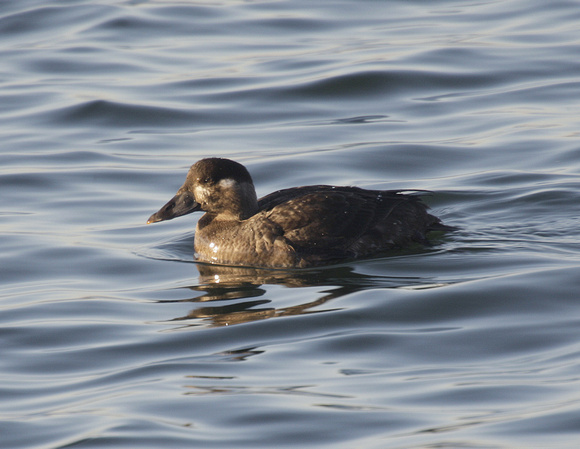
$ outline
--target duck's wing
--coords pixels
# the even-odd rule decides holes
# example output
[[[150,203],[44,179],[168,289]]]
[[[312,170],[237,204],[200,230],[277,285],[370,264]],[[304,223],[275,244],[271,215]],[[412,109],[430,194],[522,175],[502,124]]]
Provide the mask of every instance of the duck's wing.
[[[336,258],[356,257],[360,255],[362,247],[370,243],[375,246],[374,251],[391,238],[386,234],[393,233],[393,246],[395,246],[396,235],[401,233],[401,227],[417,227],[424,231],[425,222],[435,218],[426,213],[426,205],[415,195],[406,195],[396,191],[382,191],[366,190],[354,187],[310,186],[284,190],[268,195],[260,200],[260,206],[267,219],[279,226],[285,239],[299,252],[309,254],[318,254],[329,259]],[[413,234],[416,230],[410,230],[408,234]]]

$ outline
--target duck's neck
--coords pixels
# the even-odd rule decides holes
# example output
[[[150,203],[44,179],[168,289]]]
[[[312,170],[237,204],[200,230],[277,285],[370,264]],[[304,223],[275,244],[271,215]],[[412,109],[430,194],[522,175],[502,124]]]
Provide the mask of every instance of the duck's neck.
[[[242,186],[240,196],[240,202],[239,219],[244,220],[254,215],[258,212],[258,201],[254,186],[251,184],[244,183]]]
[[[256,214],[258,211],[258,202],[254,186],[250,183],[241,183],[228,191],[224,192],[225,196],[229,196],[229,198],[222,198],[223,203],[228,204],[226,208],[214,212],[216,220],[234,220],[238,221],[245,220]]]

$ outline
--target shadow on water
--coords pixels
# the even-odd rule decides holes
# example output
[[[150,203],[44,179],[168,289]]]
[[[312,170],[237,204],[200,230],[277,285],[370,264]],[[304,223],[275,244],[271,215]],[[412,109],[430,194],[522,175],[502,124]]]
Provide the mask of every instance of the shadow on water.
[[[327,303],[364,290],[409,289],[415,290],[433,288],[458,282],[459,278],[442,277],[430,270],[417,269],[416,256],[425,262],[425,256],[441,254],[442,249],[440,245],[451,233],[432,232],[430,245],[418,244],[405,249],[389,251],[376,257],[342,264],[305,269],[279,269],[231,266],[205,263],[193,260],[192,250],[194,237],[193,233],[177,236],[172,236],[165,240],[140,249],[136,253],[142,257],[158,260],[178,262],[196,266],[198,277],[187,286],[178,287],[171,293],[172,298],[156,299],[161,304],[190,303],[193,307],[187,314],[170,319],[166,322],[179,322],[185,327],[209,326],[213,327],[228,326],[272,318],[302,315],[340,310],[340,306],[331,307]],[[393,265],[404,261],[411,265],[392,274]],[[382,274],[391,271],[391,275]]]
[[[350,266],[336,266],[305,270],[282,270],[224,266],[195,263],[199,273],[199,282],[195,285],[180,288],[194,295],[183,299],[159,301],[164,303],[189,302],[201,305],[189,311],[187,315],[175,318],[171,321],[201,320],[212,326],[227,326],[271,318],[325,312],[336,309],[320,307],[331,301],[359,291],[381,288],[426,288],[438,286],[425,279],[418,277],[394,277],[370,275],[358,273]],[[318,292],[314,295],[310,292],[303,295],[308,301],[295,305],[284,304],[277,308],[274,303],[285,302],[279,298],[282,294],[274,286],[289,288],[303,288],[314,287]],[[299,296],[295,293],[290,296],[292,301],[296,301]],[[270,298],[276,294],[276,301]],[[195,326],[201,323],[187,323]]]

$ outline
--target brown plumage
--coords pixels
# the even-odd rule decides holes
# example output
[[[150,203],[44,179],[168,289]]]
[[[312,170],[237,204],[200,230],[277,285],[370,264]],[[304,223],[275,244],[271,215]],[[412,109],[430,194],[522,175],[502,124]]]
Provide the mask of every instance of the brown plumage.
[[[450,229],[427,211],[427,207],[417,194],[404,194],[398,191],[367,190],[355,187],[338,187],[322,185],[284,189],[270,194],[258,200],[251,177],[243,165],[227,159],[211,158],[201,160],[192,166],[184,184],[170,201],[148,219],[148,223],[166,220],[200,210],[206,212],[198,222],[195,237],[195,250],[199,260],[221,264],[268,267],[307,267],[366,257],[392,249],[404,248],[415,242],[425,243],[428,231]]]

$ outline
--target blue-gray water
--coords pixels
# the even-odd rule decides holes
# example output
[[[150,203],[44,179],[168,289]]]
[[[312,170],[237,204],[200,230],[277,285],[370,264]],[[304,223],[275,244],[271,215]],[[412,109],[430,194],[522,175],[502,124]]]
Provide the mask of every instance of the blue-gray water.
[[[241,1],[129,0],[73,1],[19,0],[0,2],[0,447],[9,449],[160,448],[577,448],[580,435],[580,6],[577,1],[512,0],[500,1]],[[193,230],[199,214],[149,226],[144,221],[176,192],[192,162],[207,156],[230,157],[248,165],[261,196],[279,188],[319,183],[435,191],[427,200],[435,214],[460,230],[437,239],[426,250],[309,271],[283,272],[204,267],[193,262]]]

